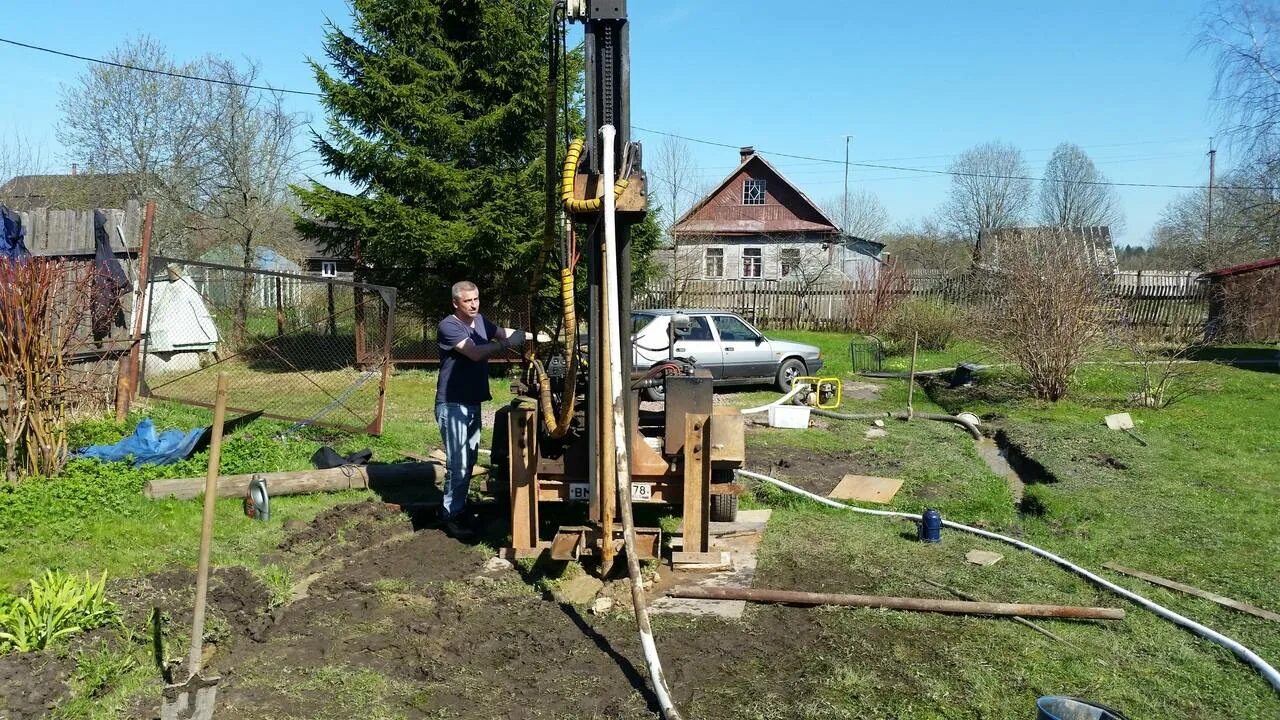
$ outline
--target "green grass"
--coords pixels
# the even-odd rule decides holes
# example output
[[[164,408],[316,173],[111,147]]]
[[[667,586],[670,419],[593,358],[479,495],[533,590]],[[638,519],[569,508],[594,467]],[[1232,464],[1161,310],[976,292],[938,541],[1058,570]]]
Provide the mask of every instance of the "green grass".
[[[913,513],[936,506],[945,517],[1013,534],[1096,570],[1108,559],[1280,611],[1275,589],[1280,483],[1280,376],[1214,366],[1201,378],[1205,392],[1159,412],[1124,407],[1135,381],[1132,367],[1093,365],[1083,368],[1069,398],[1054,405],[1026,399],[1012,374],[989,374],[977,390],[913,394],[917,411],[975,411],[1046,468],[1057,481],[1029,486],[1026,505],[1037,513],[1019,513],[1005,480],[988,471],[966,435],[946,423],[890,421],[886,438],[866,440],[864,423],[831,420],[812,430],[753,430],[748,437],[748,467],[788,479],[764,460],[784,457],[841,457],[829,467],[833,479],[852,470],[904,478],[904,485],[888,508]],[[688,712],[731,702],[746,717],[1024,718],[1038,694],[1078,694],[1112,704],[1134,717],[1276,717],[1280,702],[1264,681],[1229,654],[1024,552],[948,530],[940,547],[918,544],[909,523],[843,513],[762,486],[744,502],[775,509],[760,560],[759,585],[806,590],[949,597],[923,580],[934,579],[986,599],[1119,606],[1130,611],[1124,622],[1042,622],[1071,644],[1065,646],[1008,621],[862,610],[814,609],[807,654],[785,670],[762,664],[751,672],[800,678],[789,693],[756,692],[750,673],[726,675],[722,684],[696,695]],[[143,500],[139,488],[148,478],[203,476],[205,455],[172,466],[140,469],[75,461],[60,478],[0,489],[0,588],[12,588],[48,567],[129,577],[176,565],[194,567],[200,515],[198,502]],[[260,419],[224,443],[223,473],[301,469],[319,443],[332,444],[341,454],[369,446],[382,461],[439,446],[433,414],[435,372],[408,371],[395,374],[388,392],[386,432],[380,439],[313,428],[281,441],[275,436],[289,424]],[[214,562],[246,565],[281,599],[298,569],[262,558],[282,537],[281,525],[365,493],[274,497],[269,525],[245,519],[237,497],[217,502]],[[143,647],[97,649],[78,658],[77,696],[57,710],[60,718],[113,718],[127,711],[126,702],[153,675]],[[1265,621],[1103,571],[1111,579],[1244,642],[1274,663],[1280,662],[1280,631]],[[371,674],[333,667],[295,668],[297,679],[281,691],[321,691],[338,717],[379,697],[406,698],[423,691]],[[852,379],[847,334],[776,332],[769,335],[816,344],[827,362],[821,375]],[[994,354],[973,342],[958,342],[941,352],[920,354],[921,369],[998,361]],[[845,412],[900,410],[906,405],[906,382],[885,379],[877,400],[845,400]],[[160,428],[207,425],[209,411],[159,403],[146,409]],[[111,442],[132,429],[140,414],[121,424],[99,419],[76,427],[72,443]],[[1149,447],[1104,427],[1103,414],[1129,410]],[[988,569],[967,564],[962,555],[973,547],[1001,552],[1005,559]],[[724,395],[731,405],[755,405],[778,397],[774,391],[753,389]],[[492,379],[493,407],[510,400],[509,379]],[[378,701],[364,715],[395,718],[395,707]],[[743,622],[762,620],[783,609],[752,608]],[[412,590],[389,580],[378,587],[389,597]],[[885,369],[905,370],[910,359],[893,356]]]

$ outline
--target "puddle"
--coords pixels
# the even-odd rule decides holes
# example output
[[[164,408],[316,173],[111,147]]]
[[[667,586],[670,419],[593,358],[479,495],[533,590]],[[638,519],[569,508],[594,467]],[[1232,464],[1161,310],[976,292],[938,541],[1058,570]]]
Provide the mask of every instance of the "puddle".
[[[1026,456],[1017,446],[1009,442],[1005,432],[999,431],[994,438],[985,437],[975,442],[975,448],[991,471],[1007,480],[1015,501],[1023,512],[1029,509],[1021,507],[1026,486],[1033,483],[1052,482],[1057,480],[1039,462]]]
[[[1008,461],[1004,451],[997,444],[995,440],[985,436],[980,440],[975,442],[976,450],[992,472],[1006,479],[1016,503],[1020,504],[1025,493],[1026,484]]]

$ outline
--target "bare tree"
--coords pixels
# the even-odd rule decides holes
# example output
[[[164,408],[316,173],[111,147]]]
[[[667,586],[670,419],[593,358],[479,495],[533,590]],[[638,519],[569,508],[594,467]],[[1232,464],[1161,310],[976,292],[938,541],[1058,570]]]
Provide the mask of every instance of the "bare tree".
[[[1032,196],[1031,181],[1027,179],[1028,171],[1020,150],[1008,143],[994,141],[975,146],[958,157],[948,169],[953,174],[951,189],[942,209],[942,216],[955,232],[968,239],[975,247],[979,231],[1016,226],[1028,208]]]
[[[847,197],[842,194],[831,198],[822,204],[823,210],[834,220],[844,234],[868,240],[878,240],[885,231],[889,222],[888,212],[875,194],[865,190],[848,193]]]
[[[39,174],[46,170],[45,160],[40,149],[31,143],[29,139],[15,131],[12,135],[0,139],[0,186],[17,177]]]
[[[1223,178],[1223,187],[1213,196],[1213,223],[1212,238],[1207,235],[1209,208],[1207,194],[1201,191],[1191,191],[1177,198],[1167,206],[1152,233],[1152,245],[1163,255],[1181,267],[1205,270],[1280,255],[1280,199],[1272,188],[1280,184],[1280,166],[1264,166],[1229,174]]]
[[[57,136],[74,162],[82,163],[88,173],[117,175],[126,193],[140,197],[155,196],[161,200],[154,242],[158,251],[179,252],[187,224],[186,209],[200,203],[199,186],[205,174],[207,151],[203,135],[208,115],[207,88],[189,80],[113,66],[91,64],[75,84],[62,87],[60,104],[63,116],[57,127]],[[141,35],[109,53],[107,59],[124,66],[151,68],[177,74],[199,74],[199,63],[177,64],[158,41]]]
[[[1038,211],[1042,224],[1053,227],[1109,226],[1114,234],[1123,228],[1123,215],[1117,194],[1083,149],[1074,144],[1064,142],[1057,146],[1046,166],[1044,176],[1046,181],[1040,186]]]
[[[206,198],[196,210],[212,220],[223,240],[238,247],[244,268],[253,267],[259,242],[292,232],[292,220],[284,210],[291,196],[289,186],[297,175],[299,151],[295,143],[303,118],[286,110],[280,94],[253,90],[243,86],[256,84],[259,69],[253,63],[242,69],[226,59],[211,59],[207,64],[208,75],[226,82],[207,87],[214,111],[202,133],[209,156],[208,172],[200,194]],[[243,336],[253,278],[245,272],[236,308],[236,334]]]
[[[926,218],[916,223],[902,223],[891,232],[882,235],[881,239],[886,245],[886,252],[907,268],[931,271],[944,276],[954,275],[968,268],[972,261],[972,250],[967,239],[945,229],[939,221],[933,218]]]
[[[1219,102],[1224,124],[1224,133],[1236,143],[1244,155],[1270,163],[1280,157],[1280,9],[1273,4],[1251,0],[1216,0],[1206,12],[1197,46],[1216,54],[1215,99]]]
[[[676,222],[698,197],[692,188],[696,178],[696,171],[688,144],[682,139],[666,135],[657,149],[652,172],[654,188],[661,204],[660,225],[671,247],[671,274],[678,300],[682,281],[692,275],[681,261],[680,242],[672,230]]]
[[[1078,251],[1078,243],[1051,233],[1015,233],[1001,242],[999,271],[989,271],[984,295],[989,301],[975,316],[982,334],[997,352],[1022,369],[1029,381],[1032,392],[1038,398],[1055,401],[1066,395],[1076,368],[1105,337],[1109,310],[1109,275],[1103,274],[1088,256]]]

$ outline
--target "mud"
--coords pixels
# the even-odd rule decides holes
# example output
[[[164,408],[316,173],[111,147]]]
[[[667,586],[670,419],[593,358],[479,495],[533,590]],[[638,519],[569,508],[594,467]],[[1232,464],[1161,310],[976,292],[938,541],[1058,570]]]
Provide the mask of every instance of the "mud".
[[[53,650],[27,653],[9,653],[0,657],[0,718],[7,720],[32,720],[43,717],[70,694],[69,679],[76,666],[74,659],[69,657],[58,657]]]
[[[824,452],[815,450],[797,451],[793,448],[780,448],[774,449],[752,448],[751,468],[763,473],[823,496],[828,495],[846,474],[888,475],[893,476],[902,467],[897,463],[878,459],[874,465],[868,463],[855,451]]]

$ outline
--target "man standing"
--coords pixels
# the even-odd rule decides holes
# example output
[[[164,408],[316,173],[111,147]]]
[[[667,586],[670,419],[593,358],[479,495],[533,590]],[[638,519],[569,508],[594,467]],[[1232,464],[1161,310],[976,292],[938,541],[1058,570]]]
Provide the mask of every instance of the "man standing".
[[[455,537],[468,537],[473,534],[463,523],[462,512],[466,503],[472,471],[477,460],[481,431],[481,402],[490,400],[488,362],[490,357],[512,347],[518,347],[526,341],[525,333],[496,326],[481,315],[478,287],[470,281],[459,281],[452,286],[453,312],[440,321],[437,332],[441,361],[434,414],[440,429],[446,460],[443,515],[446,530]]]

